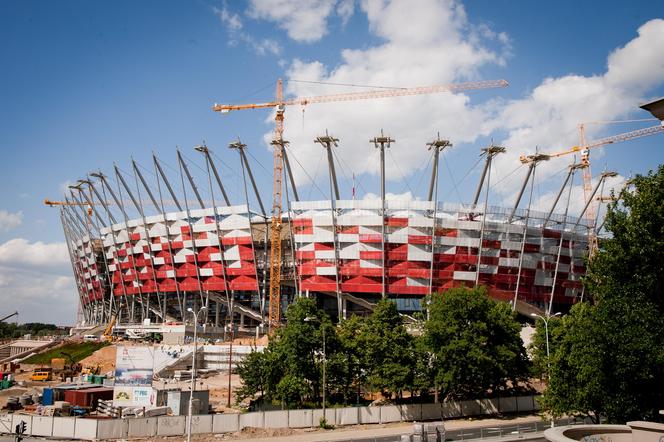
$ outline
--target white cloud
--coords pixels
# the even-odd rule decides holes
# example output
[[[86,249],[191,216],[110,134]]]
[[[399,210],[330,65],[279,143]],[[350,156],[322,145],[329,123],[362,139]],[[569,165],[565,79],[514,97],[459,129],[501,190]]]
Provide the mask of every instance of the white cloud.
[[[50,243],[45,243],[40,241],[30,242],[23,238],[14,238],[0,245],[0,265],[24,268],[27,267],[36,267],[63,268],[70,264],[67,247],[64,242]]]
[[[0,210],[0,232],[5,232],[9,231],[18,227],[22,224],[23,215],[21,211],[15,213],[9,212],[5,210]]]
[[[73,279],[67,248],[65,242],[45,243],[40,241],[32,242],[22,238],[15,238],[0,244],[0,302],[19,311],[21,322],[37,321],[60,324],[73,324],[75,318],[78,296]]]
[[[21,269],[0,265],[0,302],[3,304],[19,311],[19,322],[37,322],[54,323],[58,325],[74,325],[78,300],[78,296],[72,276],[48,274],[38,270],[29,268]]]
[[[228,43],[231,47],[242,43],[250,47],[259,55],[263,56],[268,54],[277,56],[281,54],[282,50],[281,45],[275,40],[267,38],[258,39],[243,30],[243,25],[241,17],[236,13],[229,11],[225,3],[221,8],[213,6],[212,10],[226,30],[229,37]]]
[[[473,33],[463,6],[454,1],[421,0],[416,9],[408,1],[378,2],[363,2],[361,7],[367,17],[371,32],[383,39],[382,43],[366,49],[346,49],[341,52],[341,63],[331,68],[318,61],[293,60],[287,73],[288,79],[350,84],[402,87],[441,84],[478,79],[478,71],[482,66],[500,63],[502,55],[482,45],[486,39],[477,33]],[[378,174],[378,162],[374,156],[375,149],[367,141],[383,129],[397,140],[386,161],[387,178],[397,180],[421,166],[430,153],[424,145],[438,133],[456,143],[473,142],[483,131],[482,124],[488,117],[484,108],[471,105],[469,96],[463,94],[441,93],[431,95],[368,100],[349,103],[330,103],[308,106],[303,116],[303,124],[292,124],[293,118],[299,118],[299,109],[287,109],[285,138],[291,142],[290,150],[308,168],[310,176],[322,153],[312,140],[327,129],[341,140],[336,152],[358,175],[363,173]],[[287,82],[286,92],[292,96],[306,96],[349,91],[335,86],[294,82]],[[306,184],[309,178],[297,165],[294,169],[297,184]],[[266,142],[271,139],[272,133],[265,133]],[[492,43],[498,41],[497,32]]]
[[[304,2],[297,0],[252,0],[248,13],[252,18],[269,20],[276,23],[281,29],[285,30],[290,38],[299,42],[313,42],[321,39],[327,32],[327,20],[334,10],[336,0],[309,0]],[[339,8],[340,15],[347,20],[352,11],[349,12],[350,7],[342,4]]]
[[[507,130],[508,136],[501,142],[509,148],[508,153],[497,157],[496,163],[499,176],[511,170],[517,162],[519,153],[533,153],[537,146],[541,152],[551,152],[569,148],[579,143],[578,124],[582,122],[623,118],[633,113],[646,94],[655,87],[664,84],[664,58],[658,55],[664,44],[664,19],[654,19],[638,28],[638,36],[623,46],[615,50],[608,56],[606,72],[592,76],[568,75],[556,78],[547,78],[526,97],[501,103],[502,108],[485,128],[489,129]],[[555,160],[543,163],[538,167],[539,173],[547,174],[573,159],[568,155],[565,160]],[[601,134],[601,126],[586,126],[586,139],[590,140]],[[503,186],[498,190],[504,195],[513,193],[518,184]],[[601,150],[595,150],[591,157],[601,156]]]

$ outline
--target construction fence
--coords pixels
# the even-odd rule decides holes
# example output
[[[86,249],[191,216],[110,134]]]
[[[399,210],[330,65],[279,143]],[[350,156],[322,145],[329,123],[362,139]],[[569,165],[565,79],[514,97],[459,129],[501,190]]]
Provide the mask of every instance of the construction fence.
[[[25,436],[89,440],[122,439],[183,435],[186,430],[188,416],[168,416],[128,419],[96,419],[72,417],[53,417],[16,414],[0,415],[0,433],[7,434],[14,433],[16,426],[22,422],[26,423]],[[532,412],[538,410],[537,396],[520,396],[516,397],[460,401],[449,401],[441,403],[335,408],[325,409],[325,418],[328,424],[339,426],[363,424],[380,424],[407,421],[424,421],[506,413]],[[257,428],[308,428],[318,426],[323,414],[323,409],[298,409],[230,414],[198,415],[194,416],[192,422],[192,434],[214,433],[233,433],[248,427]]]

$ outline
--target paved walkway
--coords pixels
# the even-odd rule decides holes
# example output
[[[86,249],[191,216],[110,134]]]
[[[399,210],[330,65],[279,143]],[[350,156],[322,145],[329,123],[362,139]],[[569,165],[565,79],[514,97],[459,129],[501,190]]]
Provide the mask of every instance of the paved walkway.
[[[259,442],[325,442],[344,441],[352,439],[391,436],[398,436],[402,434],[411,434],[413,423],[409,422],[381,425],[366,425],[340,428],[336,430],[305,430],[286,436],[258,436],[253,438],[249,435],[226,436],[222,440],[249,440]],[[467,420],[469,419],[445,420],[445,430],[451,430],[491,426],[523,424],[536,422],[542,419],[537,415],[529,415],[520,417],[499,419],[495,418],[479,419]]]

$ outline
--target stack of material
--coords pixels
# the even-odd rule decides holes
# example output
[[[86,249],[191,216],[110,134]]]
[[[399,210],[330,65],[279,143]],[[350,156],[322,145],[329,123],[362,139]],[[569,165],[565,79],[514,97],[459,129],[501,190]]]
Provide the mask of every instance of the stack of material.
[[[170,408],[166,406],[160,407],[147,408],[143,407],[127,407],[123,408],[121,413],[123,418],[134,417],[153,417],[166,415],[170,410]]]
[[[121,415],[121,407],[113,407],[113,400],[108,400],[98,399],[97,404],[97,409],[98,413],[106,415],[115,418],[119,418]]]
[[[402,441],[423,442],[445,442],[445,429],[443,421],[438,421],[434,422],[420,424],[416,423],[413,426],[413,434],[409,436],[407,435],[402,436]]]

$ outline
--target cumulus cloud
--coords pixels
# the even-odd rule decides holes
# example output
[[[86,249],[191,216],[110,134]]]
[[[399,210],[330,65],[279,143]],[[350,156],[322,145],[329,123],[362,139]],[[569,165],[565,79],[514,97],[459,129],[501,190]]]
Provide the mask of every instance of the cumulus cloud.
[[[18,310],[22,322],[36,321],[68,325],[74,322],[78,298],[72,273],[67,248],[64,242],[47,243],[39,241],[32,242],[22,238],[15,238],[0,244],[0,302]]]
[[[243,30],[244,27],[240,15],[236,13],[231,12],[224,3],[221,8],[214,6],[212,8],[213,13],[217,16],[226,30],[229,37],[228,45],[234,46],[241,43],[246,45],[253,49],[259,55],[273,55],[277,56],[281,54],[282,50],[281,45],[275,40],[267,38],[256,38]]]
[[[23,215],[21,211],[15,213],[9,212],[5,210],[0,210],[0,232],[6,232],[12,230],[16,228],[22,224]]]
[[[501,104],[502,109],[485,126],[492,130],[507,130],[507,137],[501,142],[509,148],[508,153],[497,157],[496,164],[499,175],[506,173],[517,164],[519,153],[533,153],[537,147],[541,152],[550,152],[568,148],[579,143],[578,123],[599,120],[613,120],[629,116],[636,110],[637,106],[654,87],[664,84],[664,58],[657,55],[660,48],[664,46],[664,19],[654,19],[638,28],[638,36],[623,46],[614,50],[608,57],[606,72],[597,75],[585,76],[571,74],[555,78],[547,78],[529,94],[523,98],[506,101]],[[539,172],[545,175],[560,167],[562,161],[549,161],[538,166]],[[586,126],[586,140],[601,135],[601,126]],[[498,190],[504,195],[512,194],[518,184],[503,186]],[[601,151],[595,151],[592,156],[599,157]]]
[[[0,265],[23,268],[28,267],[65,268],[70,264],[67,247],[64,242],[46,243],[39,241],[31,242],[23,238],[13,238],[0,245]]]
[[[346,49],[341,52],[341,63],[331,68],[319,61],[293,60],[287,72],[287,79],[343,84],[401,87],[442,84],[478,79],[481,66],[500,64],[503,54],[483,45],[490,37],[492,44],[510,41],[507,35],[492,34],[487,37],[473,31],[462,5],[454,1],[422,0],[415,9],[408,1],[364,2],[360,6],[368,20],[370,31],[383,40],[380,44],[364,49]],[[420,167],[430,154],[425,144],[439,132],[456,143],[473,142],[483,133],[482,123],[489,117],[486,110],[471,103],[470,95],[442,93],[430,95],[380,99],[310,106],[304,111],[303,124],[286,124],[285,138],[291,142],[290,151],[307,167],[313,170],[320,159],[322,149],[314,147],[312,139],[327,129],[341,140],[336,152],[358,174],[366,173],[378,175],[379,161],[369,159],[375,150],[367,141],[385,127],[385,133],[397,138],[390,155],[395,158],[386,162],[387,179],[400,179]],[[290,96],[306,96],[349,91],[335,86],[288,81],[286,91]],[[312,175],[294,167],[297,183],[306,184]],[[293,119],[299,110],[291,108],[287,111]],[[267,133],[264,140],[269,141],[272,135]]]
[[[0,264],[0,302],[18,311],[20,322],[37,322],[54,323],[58,325],[74,325],[78,299],[73,277],[65,275],[56,275],[29,268],[19,269]]]
[[[289,150],[309,172],[293,167],[298,185],[309,184],[323,154],[312,139],[328,130],[341,140],[335,153],[347,164],[351,164],[355,175],[380,173],[373,146],[366,142],[383,128],[397,140],[391,152],[396,161],[386,161],[387,180],[399,181],[418,170],[429,154],[424,144],[439,132],[454,143],[455,149],[476,142],[479,137],[491,135],[508,148],[508,153],[496,157],[494,177],[512,176],[492,191],[495,204],[511,204],[525,173],[525,167],[519,171],[519,153],[550,152],[571,147],[579,143],[578,126],[580,122],[624,118],[635,112],[638,104],[656,87],[664,84],[664,58],[657,56],[658,48],[664,47],[664,20],[656,19],[641,25],[635,38],[608,54],[605,71],[594,75],[571,74],[553,78],[546,78],[523,97],[509,100],[497,98],[475,104],[471,94],[440,94],[315,105],[302,109],[302,124],[286,124],[284,137],[290,142]],[[365,1],[359,6],[367,18],[370,32],[383,40],[378,44],[364,49],[342,49],[340,63],[330,66],[316,60],[293,60],[287,71],[287,95],[299,97],[349,91],[330,84],[323,85],[296,81],[301,80],[328,83],[400,87],[450,83],[481,79],[480,71],[487,66],[506,64],[512,53],[512,38],[502,30],[495,30],[483,23],[475,24],[469,19],[462,4],[452,0],[422,0],[415,9],[409,1]],[[565,160],[553,160],[538,166],[538,178],[549,177],[573,160],[570,156]],[[600,126],[587,126],[586,137],[591,139],[608,134]],[[299,109],[289,108],[286,119],[292,121]],[[263,137],[268,144],[273,133],[267,132]],[[602,150],[596,150],[591,156],[599,157]]]
[[[290,38],[299,42],[313,42],[321,39],[327,32],[327,19],[335,11],[336,0],[311,0],[303,2],[298,0],[251,0],[248,14],[253,18],[268,20],[276,23],[281,29],[285,30]],[[352,13],[352,2],[342,1],[336,10],[341,16],[346,21]]]

